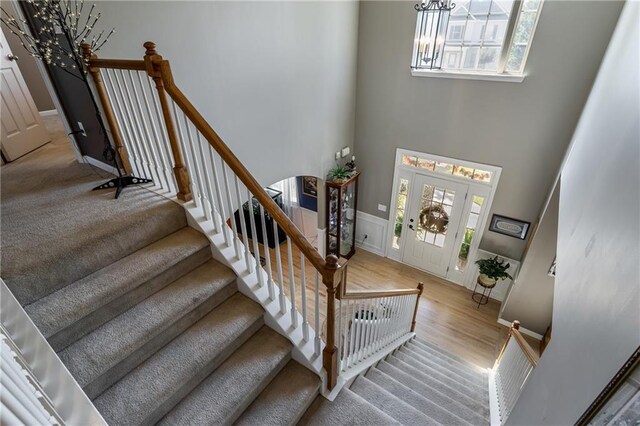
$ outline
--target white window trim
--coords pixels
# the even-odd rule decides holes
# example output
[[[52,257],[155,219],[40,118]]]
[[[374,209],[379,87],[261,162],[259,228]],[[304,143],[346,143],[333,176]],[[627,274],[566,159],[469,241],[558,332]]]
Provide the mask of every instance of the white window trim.
[[[516,74],[498,71],[490,73],[484,73],[480,71],[450,70],[446,70],[436,69],[432,70],[426,69],[411,69],[411,75],[414,77],[428,77],[458,79],[519,83],[523,82],[526,76],[524,72]],[[507,47],[503,47],[503,54],[504,58],[501,58],[501,62],[505,61],[512,44],[515,31],[515,26],[520,17],[522,0],[515,0],[512,6],[517,12],[515,19],[509,23],[510,28],[506,31],[504,43],[508,41]],[[536,19],[532,28],[532,37],[527,44],[523,59],[523,70],[526,65],[531,47],[537,28],[545,1],[541,1],[537,14]],[[414,42],[414,48],[412,54],[413,58],[416,53],[416,46]],[[418,29],[416,24],[416,39],[418,36]],[[504,67],[504,64],[499,64],[499,69]]]
[[[429,70],[422,69],[412,69],[410,74],[414,77],[450,78],[451,79],[477,80],[502,82],[522,83],[527,75],[521,74],[491,73],[468,72],[460,71]]]
[[[393,184],[390,204],[385,251],[385,256],[402,263],[403,255],[403,245],[398,249],[392,248],[395,224],[396,204],[400,178],[408,179],[412,185],[411,174],[415,173],[432,176],[437,178],[465,183],[469,186],[469,194],[485,196],[486,208],[482,210],[473,240],[470,247],[467,266],[472,265],[475,260],[477,252],[485,230],[503,167],[478,163],[447,157],[440,156],[401,148],[396,148]],[[415,156],[441,162],[445,162],[471,168],[476,168],[492,172],[491,182],[487,183],[409,166],[403,165],[402,160],[403,155]],[[458,251],[454,249],[449,260],[450,274],[442,278],[463,286],[468,279],[468,274],[474,273],[474,268],[467,267],[464,271],[460,272],[455,271],[455,265],[457,261]],[[455,247],[459,247],[462,241],[464,232],[460,232],[463,228],[470,210],[470,205],[465,207],[455,243]],[[403,222],[402,234],[406,235],[406,222]],[[407,199],[412,195],[409,188]]]

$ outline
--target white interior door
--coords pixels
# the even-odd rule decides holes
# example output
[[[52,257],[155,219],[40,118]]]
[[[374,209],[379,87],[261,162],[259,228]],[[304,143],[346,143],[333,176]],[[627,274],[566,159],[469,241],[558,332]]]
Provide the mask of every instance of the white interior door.
[[[415,173],[409,196],[409,205],[405,219],[405,225],[406,238],[404,238],[403,262],[439,276],[446,276],[452,252],[455,246],[456,236],[469,187],[465,184]]]
[[[0,30],[0,91],[1,95],[0,118],[1,123],[0,144],[3,154],[7,160],[12,161],[50,141],[50,137],[43,125],[36,106],[17,65],[17,57],[13,55],[2,32]]]

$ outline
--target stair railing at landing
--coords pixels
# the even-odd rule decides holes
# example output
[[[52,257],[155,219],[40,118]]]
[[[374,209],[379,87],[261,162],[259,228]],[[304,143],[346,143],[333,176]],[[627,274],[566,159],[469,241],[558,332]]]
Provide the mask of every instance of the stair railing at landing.
[[[507,338],[495,363],[489,378],[492,425],[500,425],[505,424],[529,376],[539,361],[539,356],[527,342],[519,330],[520,322],[515,320],[509,330]]]
[[[340,374],[349,376],[366,368],[367,362],[389,352],[413,335],[417,310],[422,287],[406,290],[394,290],[372,293],[347,293],[346,270],[348,265],[332,255],[323,258],[229,148],[175,84],[169,62],[157,53],[155,44],[147,41],[144,60],[98,59],[88,45],[83,45],[86,68],[91,75],[111,132],[112,143],[122,159],[122,166],[126,172],[153,179],[158,191],[201,209],[213,228],[212,232],[235,257],[235,261],[243,261],[247,274],[256,274],[259,288],[267,288],[269,301],[279,301],[279,316],[290,315],[292,329],[302,328],[302,342],[292,342],[299,346],[313,341],[313,357],[321,357],[328,391],[335,388]],[[307,295],[306,268],[309,264],[315,271],[313,294]],[[280,248],[282,232],[286,237],[288,265],[283,264]],[[297,278],[294,266],[292,246],[298,249],[300,270]],[[325,326],[321,332],[319,308],[326,305]],[[268,245],[275,247],[273,263]],[[310,319],[308,314],[309,306],[314,311],[314,318]],[[264,242],[261,252],[259,239]]]

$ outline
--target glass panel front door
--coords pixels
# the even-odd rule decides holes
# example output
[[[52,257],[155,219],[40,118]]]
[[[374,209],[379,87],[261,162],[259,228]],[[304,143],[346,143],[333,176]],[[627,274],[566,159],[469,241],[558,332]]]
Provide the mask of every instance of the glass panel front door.
[[[411,193],[407,213],[404,218],[407,233],[403,257],[403,262],[440,276],[446,276],[447,269],[454,245],[468,187],[464,184],[417,174],[413,180]]]

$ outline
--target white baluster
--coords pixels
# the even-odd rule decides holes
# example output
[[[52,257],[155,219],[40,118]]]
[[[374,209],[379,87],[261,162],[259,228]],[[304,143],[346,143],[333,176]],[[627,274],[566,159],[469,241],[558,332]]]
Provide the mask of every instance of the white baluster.
[[[338,334],[335,341],[337,342],[338,371],[342,371],[343,346],[343,340],[340,335],[340,333],[342,330],[342,324],[343,320],[342,318],[344,309],[345,311],[348,304],[346,300],[344,304],[342,299],[338,299],[338,304],[337,315],[338,319],[337,323],[336,331]]]
[[[283,277],[280,246],[277,223],[274,218],[273,223],[273,228],[275,245],[276,263],[278,278],[279,295],[280,311],[282,314],[286,314],[286,305],[284,289],[283,284]]]
[[[218,204],[219,218],[220,224],[219,228],[222,232],[225,240],[225,244],[228,248],[230,245],[229,228],[226,224],[225,221],[227,217],[220,184],[215,157],[214,150],[212,146],[207,146],[207,150],[209,154],[210,165],[212,171],[217,203]]]
[[[222,161],[222,172],[224,181],[225,191],[228,207],[229,205],[229,220],[231,224],[232,230],[232,237],[237,260],[241,260],[241,251],[239,246],[239,242],[236,221],[234,215],[235,210],[231,193],[228,175],[228,166]],[[242,213],[240,210],[238,214]]]
[[[259,287],[261,288],[264,287],[264,279],[260,262],[260,254],[258,236],[256,228],[254,212],[253,197],[249,189],[247,189],[248,203],[249,215],[250,221],[251,237],[253,245],[255,264],[255,270],[257,275]]]
[[[198,184],[198,176],[194,169],[195,160],[191,158],[190,151],[186,146],[187,142],[181,121],[187,122],[187,117],[182,113],[182,109],[179,113],[175,102],[171,102],[178,139],[183,155],[184,155],[185,165],[191,178],[190,180],[192,196],[193,201],[196,207],[200,207],[202,201],[200,196],[201,190]],[[180,119],[181,116],[183,120]]]
[[[149,179],[155,179],[152,167],[153,166],[151,161],[144,135],[138,114],[136,114],[132,96],[123,70],[118,70],[120,74],[122,87],[126,95],[125,100],[125,105],[127,105],[132,119],[134,132],[137,136],[137,140],[140,152],[143,162],[146,166]]]
[[[220,231],[215,211],[216,210],[214,201],[215,197],[212,185],[213,177],[207,166],[207,158],[204,151],[206,147],[204,147],[200,132],[196,130],[196,140],[195,140],[198,150],[199,158],[202,170],[205,187],[207,191],[206,197],[209,203],[210,215],[213,225],[214,231],[217,235]],[[202,207],[207,211],[206,207]]]
[[[173,165],[171,149],[164,119],[156,96],[156,92],[151,83],[151,79],[145,75],[149,89],[150,96],[153,101],[153,107],[158,125],[159,133],[162,139],[161,143],[159,138],[158,141],[160,148],[160,156],[162,160],[163,167],[168,175],[166,179],[173,191],[178,186],[175,180],[175,177],[173,173]]]
[[[270,252],[268,240],[267,226],[266,224],[264,207],[260,203],[260,213],[264,250],[267,275],[267,286],[270,300],[273,301],[275,297],[275,292],[272,271]]]
[[[300,254],[301,256],[301,296],[302,302],[303,332],[303,339],[305,343],[309,341],[309,326],[307,318],[307,309],[306,286],[306,272],[305,259],[304,255],[301,250]],[[340,329],[339,327],[338,333]]]
[[[120,100],[117,95],[116,90],[114,86],[108,69],[103,69],[101,72],[105,83],[105,87],[109,101],[113,108],[119,128],[122,129],[122,134],[127,151],[128,152],[133,173],[138,176],[142,176],[144,171],[141,168],[141,162],[133,145],[132,138],[128,124],[128,116],[122,112],[122,106]]]
[[[357,329],[356,313],[357,309],[357,300],[353,300],[351,303],[349,315],[349,353],[347,365],[347,368],[351,367],[354,363],[355,355],[355,349]]]
[[[116,96],[116,104],[118,107],[122,119],[121,122],[126,123],[125,130],[127,134],[127,138],[129,143],[129,148],[132,148],[133,155],[136,161],[136,165],[138,170],[138,176],[143,177],[150,176],[150,174],[146,171],[144,161],[141,155],[132,120],[132,115],[124,98],[125,98],[117,73],[113,69],[113,82],[111,79],[111,74],[108,72],[106,73],[107,79],[119,96]]]
[[[320,314],[319,301],[320,297],[319,288],[319,273],[316,269],[315,276],[315,355],[320,357],[321,345],[321,340],[320,336],[321,332],[320,327]]]
[[[349,313],[351,304],[349,299],[345,299],[344,314],[342,329],[343,350],[341,355],[340,368],[341,371],[347,368],[348,357],[350,352],[349,341],[348,339],[349,335]]]
[[[242,197],[240,189],[239,181],[236,175],[234,173],[233,178],[237,197],[238,207],[238,211],[240,220],[242,239],[244,247],[244,256],[246,267],[249,272],[252,272],[252,264],[249,258],[250,256],[249,250],[247,230]]]
[[[170,154],[168,154],[169,144],[164,127],[164,120],[161,114],[156,97],[156,92],[152,86],[151,80],[144,71],[138,71],[138,77],[143,88],[142,79],[147,82],[148,91],[143,87],[144,100],[148,111],[152,129],[158,145],[158,149],[161,163],[167,185],[167,189],[171,192],[171,188],[176,186],[172,169],[171,161],[169,160]],[[155,121],[150,107],[149,98],[154,106],[154,110],[156,118]]]
[[[291,304],[290,309],[291,320],[294,328],[298,328],[298,321],[296,307],[295,282],[292,251],[290,238],[287,235],[287,247],[288,253],[289,273],[290,295],[290,300]]]
[[[154,141],[151,135],[138,93],[133,77],[133,70],[128,70],[129,81],[130,81],[133,97],[141,123],[141,127],[144,132],[145,140],[141,141],[151,159],[156,172],[155,177],[155,182],[162,181],[162,175],[160,170],[159,163],[155,150],[156,141]],[[139,82],[139,75],[136,73],[138,80]],[[162,183],[158,184],[163,187]]]
[[[201,171],[201,162],[197,155],[194,146],[194,140],[191,129],[192,124],[186,115],[182,113],[187,136],[186,143],[188,146],[191,159],[193,172],[191,176],[196,179],[198,190],[197,195],[200,199],[200,204],[207,220],[211,220],[211,211],[207,206],[204,181]]]

